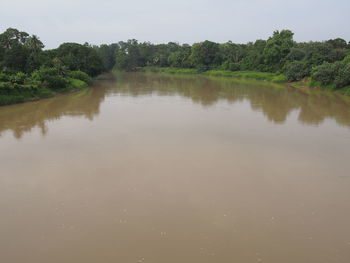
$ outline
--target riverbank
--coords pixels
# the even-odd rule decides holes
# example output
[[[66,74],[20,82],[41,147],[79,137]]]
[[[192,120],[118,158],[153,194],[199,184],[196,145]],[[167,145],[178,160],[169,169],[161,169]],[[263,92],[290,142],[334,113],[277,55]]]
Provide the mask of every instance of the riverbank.
[[[209,76],[234,78],[251,79],[255,80],[271,82],[275,83],[284,84],[290,87],[297,88],[310,88],[322,90],[329,90],[347,95],[350,95],[350,86],[345,87],[337,90],[331,87],[321,87],[316,83],[312,83],[310,79],[306,79],[299,81],[292,82],[288,82],[286,76],[282,74],[278,74],[266,72],[242,71],[234,71],[214,70],[210,70],[202,72],[192,68],[181,68],[159,67],[145,67],[136,69],[141,72],[169,73],[174,74],[199,74]]]
[[[77,91],[87,87],[89,83],[79,79],[70,78],[67,87],[60,89],[53,90],[45,87],[25,86],[25,85],[14,87],[16,88],[8,89],[4,88],[0,89],[0,106],[2,106],[30,101],[40,100],[40,99],[52,97],[61,94]]]
[[[172,68],[166,67],[162,68],[152,67],[145,67],[143,68],[139,68],[138,71],[145,72],[173,73],[174,74],[199,74],[209,76],[221,77],[244,78],[264,81],[268,81],[278,83],[284,83],[288,81],[285,76],[281,74],[270,73],[266,72],[241,71],[234,71],[214,70],[210,70],[202,72],[192,68]]]

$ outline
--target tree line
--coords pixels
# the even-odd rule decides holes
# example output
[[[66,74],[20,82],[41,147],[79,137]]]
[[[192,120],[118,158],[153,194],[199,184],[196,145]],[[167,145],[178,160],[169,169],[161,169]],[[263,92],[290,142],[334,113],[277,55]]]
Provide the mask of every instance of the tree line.
[[[56,49],[44,50],[44,45],[36,35],[30,35],[26,32],[20,31],[13,28],[9,28],[0,35],[0,105],[25,101],[29,99],[47,97],[54,95],[54,93],[85,87],[92,80],[90,79],[106,70],[100,57],[95,49],[87,43],[83,45],[75,43],[65,43],[61,45]]]
[[[33,98],[52,96],[54,93],[84,87],[90,82],[91,78],[105,71],[109,71],[113,69],[132,71],[147,67],[182,69],[190,69],[200,72],[211,70],[218,70],[228,72],[266,72],[270,74],[283,74],[286,81],[298,81],[304,79],[310,79],[312,85],[333,89],[350,89],[350,44],[343,39],[338,38],[320,42],[305,42],[299,43],[293,40],[294,33],[289,30],[276,31],[266,40],[258,40],[244,44],[237,44],[230,41],[226,43],[216,43],[208,40],[191,45],[172,42],[165,44],[153,44],[149,42],[140,42],[134,39],[119,42],[108,45],[93,46],[89,44],[64,43],[55,49],[44,50],[44,45],[37,36],[10,27],[0,35],[0,105],[23,101]]]
[[[209,70],[242,71],[254,71],[284,74],[287,81],[298,81],[309,77],[314,85],[335,89],[339,89],[350,85],[350,43],[340,38],[319,42],[305,42],[299,43],[293,40],[294,33],[289,30],[273,31],[273,35],[266,40],[258,40],[244,44],[237,44],[230,41],[222,44],[209,41],[200,42],[192,45],[170,42],[166,44],[153,44],[149,42],[139,42],[134,39],[109,45],[94,46],[107,69],[115,68],[121,70],[133,71],[143,67],[158,67],[191,68],[200,72]]]

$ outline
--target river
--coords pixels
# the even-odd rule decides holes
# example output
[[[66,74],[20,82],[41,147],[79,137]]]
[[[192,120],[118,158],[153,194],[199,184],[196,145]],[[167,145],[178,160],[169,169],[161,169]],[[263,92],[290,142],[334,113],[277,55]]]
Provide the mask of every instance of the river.
[[[4,263],[190,263],[250,263],[256,262],[279,263],[350,263],[350,98],[333,93],[304,89],[295,89],[262,82],[193,76],[129,73],[102,76],[90,89],[33,102],[0,107],[0,261]]]

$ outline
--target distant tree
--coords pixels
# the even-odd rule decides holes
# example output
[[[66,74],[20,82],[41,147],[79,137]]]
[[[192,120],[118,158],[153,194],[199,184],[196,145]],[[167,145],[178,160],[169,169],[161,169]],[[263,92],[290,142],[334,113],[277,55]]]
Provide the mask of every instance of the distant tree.
[[[299,61],[295,61],[288,63],[285,67],[285,68],[284,72],[286,76],[288,81],[297,81],[302,79],[310,74],[310,70],[308,66],[305,62]]]
[[[84,72],[92,76],[96,76],[104,71],[104,67],[103,63],[101,59],[98,55],[95,49],[88,45],[87,43],[83,45],[76,43],[65,43],[60,45],[54,54],[58,59],[62,61],[65,66],[70,70],[79,70]]]
[[[184,67],[182,68],[190,67],[190,63],[189,58],[191,54],[191,47],[188,45],[184,45],[179,49],[181,50],[170,53],[168,60],[169,65],[173,67]]]
[[[333,62],[340,61],[348,54],[348,51],[345,49],[339,48],[335,48],[331,50],[327,57],[327,59],[329,62]]]
[[[266,46],[263,52],[264,56],[264,61],[267,66],[267,71],[276,71],[282,68],[283,65],[288,54],[290,53],[291,49],[294,45],[293,36],[293,32],[289,30],[282,30],[281,32],[277,31],[274,32],[272,37],[269,38],[266,43]]]
[[[205,41],[200,43],[196,43],[192,46],[191,59],[193,62],[194,67],[195,67],[201,70],[207,70],[213,67],[217,66],[221,64],[221,60],[219,44],[207,40]]]
[[[220,45],[220,53],[221,51],[223,61],[228,61],[232,63],[237,63],[245,56],[246,52],[245,45],[235,44],[230,41],[226,43]]]
[[[16,29],[10,28],[0,35],[0,45],[1,53],[0,64],[0,68],[3,68],[15,71],[26,71],[26,67],[27,59],[30,51],[26,48],[25,44],[29,36],[29,34],[25,32],[22,32]]]
[[[129,61],[128,54],[125,52],[127,51],[119,50],[116,53],[116,62],[115,67],[120,70],[130,70],[131,68],[129,66]]]
[[[134,39],[131,39],[126,42],[119,42],[120,49],[117,51],[116,56],[116,68],[121,69],[130,70],[134,70],[138,67],[142,65],[143,58],[141,57],[139,45],[138,41]]]
[[[184,57],[182,52],[181,51],[178,51],[171,53],[168,58],[168,62],[171,67],[182,67],[185,57]]]
[[[333,39],[326,41],[326,43],[331,45],[334,49],[344,49],[348,48],[348,44],[347,43],[344,39],[340,38],[335,38],[337,39]]]
[[[329,60],[328,57],[332,49],[331,45],[324,42],[309,42],[307,43],[302,43],[298,44],[298,47],[302,48],[304,51],[306,55],[304,59],[306,60],[308,64],[313,65],[319,65]]]
[[[301,48],[296,47],[292,47],[288,55],[286,56],[286,60],[289,61],[299,61],[304,59],[306,55],[305,51]]]
[[[25,44],[25,45],[29,51],[26,63],[26,71],[28,72],[32,72],[37,69],[39,69],[45,60],[44,54],[42,50],[44,47],[44,45],[35,34],[30,37],[29,36]]]
[[[119,45],[116,43],[109,45],[104,44],[100,46],[94,46],[94,48],[101,59],[106,70],[111,70],[114,66],[116,62],[115,60],[116,58],[116,53],[119,48]]]
[[[240,69],[243,70],[251,70],[266,71],[266,67],[264,63],[264,57],[263,53],[266,46],[266,41],[264,40],[256,40],[255,43],[251,43],[251,42],[246,45],[246,54],[243,58],[240,63]]]

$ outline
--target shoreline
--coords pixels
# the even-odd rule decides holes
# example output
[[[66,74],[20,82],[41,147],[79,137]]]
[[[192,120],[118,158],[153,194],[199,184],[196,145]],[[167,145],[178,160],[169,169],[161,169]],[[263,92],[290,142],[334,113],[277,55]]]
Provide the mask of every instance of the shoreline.
[[[288,87],[299,89],[310,89],[319,91],[330,92],[347,96],[350,96],[350,87],[346,87],[342,89],[336,90],[325,89],[320,87],[311,85],[310,80],[305,79],[300,81],[288,82],[285,76],[281,74],[272,73],[266,72],[242,71],[234,71],[214,70],[210,70],[202,72],[198,72],[197,70],[192,68],[187,68],[151,67],[137,68],[135,72],[145,72],[177,74],[199,75],[211,77],[223,77],[239,79],[247,79],[259,81],[268,82],[276,84],[284,85]]]
[[[60,91],[54,91],[50,89],[46,88],[41,88],[37,90],[31,90],[22,92],[19,90],[14,90],[6,94],[4,91],[4,93],[0,92],[0,107],[17,104],[40,100],[55,97],[61,95],[67,94],[82,90],[89,87],[91,83],[87,83],[79,80],[78,85],[76,84],[69,87]]]

